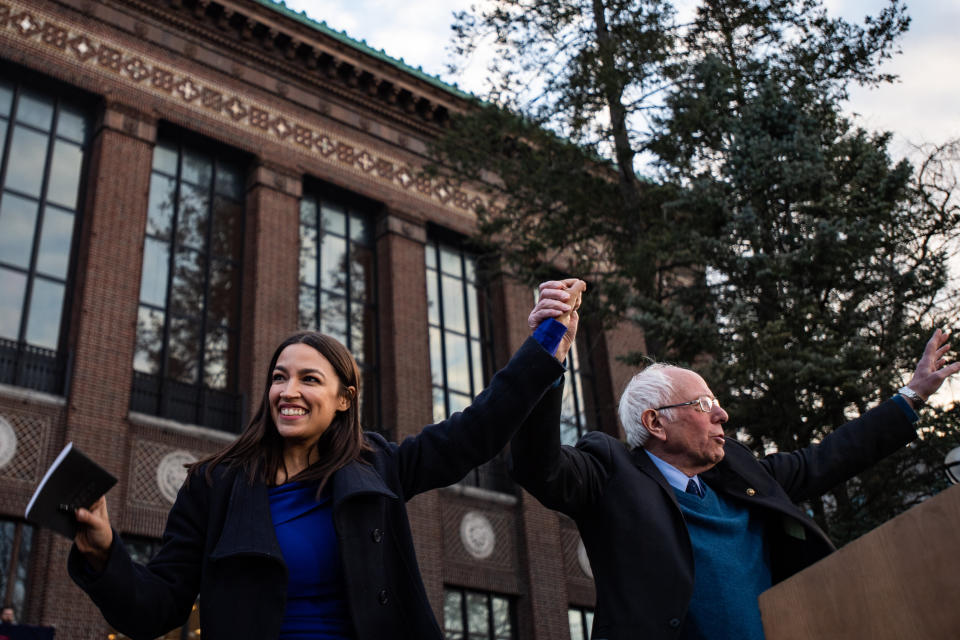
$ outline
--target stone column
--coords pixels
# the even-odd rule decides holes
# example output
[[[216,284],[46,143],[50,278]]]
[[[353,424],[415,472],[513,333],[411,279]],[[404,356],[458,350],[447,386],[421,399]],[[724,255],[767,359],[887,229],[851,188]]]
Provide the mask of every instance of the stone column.
[[[111,522],[117,530],[122,530],[128,470],[127,419],[132,380],[141,269],[153,148],[156,138],[156,124],[151,117],[123,104],[108,103],[102,112],[90,148],[86,181],[86,196],[78,248],[77,275],[71,315],[70,342],[73,355],[67,399],[66,441],[71,441],[121,480],[109,496]],[[101,637],[105,626],[97,610],[73,584],[64,578],[69,542],[55,536],[43,561],[47,569],[40,618],[57,626],[58,637]],[[53,536],[48,531],[39,536]]]
[[[273,166],[259,164],[249,171],[247,185],[242,294],[240,328],[239,379],[241,393],[246,394],[249,417],[259,408],[264,387],[266,371],[275,347],[288,335],[298,329],[299,249],[299,204],[302,193],[302,177]]]
[[[425,257],[426,229],[421,222],[414,221],[390,211],[378,224],[377,241],[381,371],[380,377],[383,425],[396,441],[417,433],[426,425],[433,422],[432,407],[432,390],[429,349]],[[429,600],[442,626],[443,596],[442,548],[438,542],[443,539],[441,506],[438,493],[430,491],[406,503],[420,569]]]

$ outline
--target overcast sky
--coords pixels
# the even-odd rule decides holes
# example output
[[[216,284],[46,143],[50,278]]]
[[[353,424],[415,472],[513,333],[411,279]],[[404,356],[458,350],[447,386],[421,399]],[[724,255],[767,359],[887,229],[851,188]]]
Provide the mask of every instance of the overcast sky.
[[[855,88],[849,108],[858,123],[870,130],[889,130],[895,133],[893,150],[896,155],[906,154],[909,143],[940,142],[960,136],[960,82],[956,73],[960,66],[960,40],[955,33],[960,21],[960,0],[914,0],[907,3],[912,20],[910,30],[900,42],[902,53],[886,63],[883,70],[901,76],[897,83],[872,90]],[[464,9],[478,0],[411,0],[401,3],[390,0],[286,0],[287,6],[298,11],[305,10],[312,19],[325,21],[327,25],[405,62],[471,92],[483,93],[484,64],[473,65],[463,77],[453,78],[446,75],[447,49],[450,40],[453,11]],[[829,9],[849,20],[860,22],[865,15],[877,13],[887,0],[824,0]]]

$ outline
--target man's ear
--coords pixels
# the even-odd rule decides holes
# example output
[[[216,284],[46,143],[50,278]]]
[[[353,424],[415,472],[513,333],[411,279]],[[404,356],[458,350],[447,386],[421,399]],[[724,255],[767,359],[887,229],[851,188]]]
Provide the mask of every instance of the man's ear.
[[[353,385],[346,388],[347,393],[339,396],[338,411],[345,411],[350,408],[356,395],[356,389]]]
[[[653,409],[647,409],[642,412],[641,417],[641,422],[650,434],[652,438],[662,441],[666,439],[666,433],[658,412]]]

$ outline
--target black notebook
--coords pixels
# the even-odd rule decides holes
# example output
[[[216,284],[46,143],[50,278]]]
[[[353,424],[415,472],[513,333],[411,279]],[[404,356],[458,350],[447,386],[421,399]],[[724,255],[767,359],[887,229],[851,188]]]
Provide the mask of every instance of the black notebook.
[[[76,535],[77,527],[74,512],[78,507],[89,508],[118,481],[115,477],[85,455],[72,442],[71,441],[63,449],[47,471],[34,493],[26,509],[25,517],[32,522],[51,529],[71,539]]]

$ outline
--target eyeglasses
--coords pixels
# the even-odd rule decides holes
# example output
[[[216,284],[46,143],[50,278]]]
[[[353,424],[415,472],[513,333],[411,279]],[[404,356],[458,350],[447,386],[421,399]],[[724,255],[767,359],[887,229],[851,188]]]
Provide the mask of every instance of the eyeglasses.
[[[697,399],[692,401],[669,405],[658,407],[653,410],[658,411],[665,409],[694,405],[699,405],[695,408],[700,411],[706,413],[710,412],[714,406],[719,407],[720,405],[719,401],[715,398],[707,396],[702,396]]]

